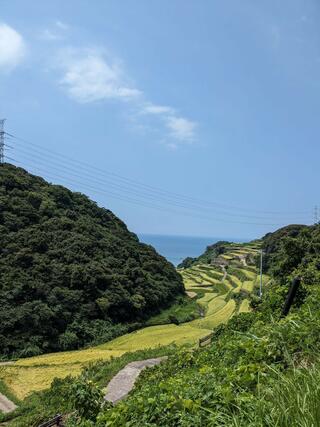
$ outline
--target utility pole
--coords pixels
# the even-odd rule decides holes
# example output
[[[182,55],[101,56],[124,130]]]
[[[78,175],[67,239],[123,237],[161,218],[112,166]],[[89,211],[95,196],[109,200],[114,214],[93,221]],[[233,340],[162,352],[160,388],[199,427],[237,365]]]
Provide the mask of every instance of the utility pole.
[[[317,224],[319,222],[318,213],[318,206],[316,205],[314,209],[314,224]]]
[[[4,144],[5,138],[5,134],[4,127],[5,119],[0,119],[0,164],[3,164],[4,162],[4,152],[5,142]]]
[[[261,248],[260,255],[260,288],[259,295],[261,299],[262,297],[262,272],[263,256],[263,251]]]

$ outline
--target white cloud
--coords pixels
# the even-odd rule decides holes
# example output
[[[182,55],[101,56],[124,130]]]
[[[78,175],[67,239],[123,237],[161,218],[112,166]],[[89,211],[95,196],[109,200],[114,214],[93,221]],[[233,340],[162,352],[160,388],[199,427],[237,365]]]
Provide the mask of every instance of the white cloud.
[[[8,25],[0,22],[0,69],[10,70],[16,67],[22,60],[26,52],[26,48],[25,43],[22,37],[18,32]]]
[[[176,142],[187,142],[189,143],[195,140],[195,131],[197,124],[192,121],[180,116],[175,109],[169,106],[158,105],[151,103],[145,103],[141,108],[141,113],[153,115],[159,117],[164,123],[169,132],[168,136],[172,139],[177,141],[173,142],[168,140],[166,144],[168,148],[173,149],[177,148]]]
[[[118,65],[108,62],[102,54],[96,51],[72,51],[68,50],[63,53],[62,67],[64,72],[64,75],[60,82],[67,90],[70,96],[79,102],[87,103],[101,100],[112,99],[129,100],[133,98],[137,98],[142,92],[128,85],[121,69]]]
[[[160,115],[167,114],[174,114],[175,112],[175,110],[171,107],[167,106],[163,106],[150,103],[146,103],[142,109],[142,112],[148,114]]]
[[[164,134],[163,140],[169,149],[176,149],[178,145],[184,142],[189,143],[195,141],[195,135],[196,123],[183,117],[173,108],[169,106],[156,104],[148,101],[144,93],[137,89],[130,81],[120,64],[108,56],[103,51],[96,49],[63,49],[56,61],[56,66],[62,70],[63,75],[60,80],[60,84],[67,92],[71,98],[81,103],[87,103],[99,101],[116,100],[129,103],[135,112],[136,119],[142,120],[146,123],[148,115],[152,121],[151,126],[160,131]]]
[[[194,122],[182,117],[172,116],[167,118],[167,126],[170,131],[171,136],[181,141],[188,142],[192,142],[195,137],[195,131],[197,124]]]

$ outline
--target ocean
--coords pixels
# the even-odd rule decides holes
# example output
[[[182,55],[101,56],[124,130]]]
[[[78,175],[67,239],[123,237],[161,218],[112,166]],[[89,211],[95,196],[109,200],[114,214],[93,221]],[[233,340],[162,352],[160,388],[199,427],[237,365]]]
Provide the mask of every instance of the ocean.
[[[240,242],[244,240],[226,238],[206,237],[177,236],[173,236],[146,234],[138,234],[140,241],[151,245],[162,255],[168,259],[172,263],[176,266],[186,257],[196,257],[202,254],[205,250],[207,246],[219,241],[223,240],[235,242]]]

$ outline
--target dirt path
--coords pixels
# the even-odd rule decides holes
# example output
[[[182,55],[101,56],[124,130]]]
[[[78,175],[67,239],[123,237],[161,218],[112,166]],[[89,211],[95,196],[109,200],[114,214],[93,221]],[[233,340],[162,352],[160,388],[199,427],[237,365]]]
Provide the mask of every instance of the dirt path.
[[[7,413],[11,412],[17,408],[17,406],[5,396],[4,395],[0,393],[0,411],[4,412],[2,413]]]
[[[222,282],[225,281],[225,280],[227,276],[227,271],[224,265],[220,265],[221,268],[224,274],[222,279],[221,280]]]
[[[167,359],[167,357],[162,357],[132,362],[128,364],[121,370],[113,378],[109,383],[107,387],[107,392],[104,399],[113,403],[114,404],[127,396],[127,395],[132,389],[136,380],[140,374],[142,370],[148,367],[152,367],[159,364],[163,361]]]

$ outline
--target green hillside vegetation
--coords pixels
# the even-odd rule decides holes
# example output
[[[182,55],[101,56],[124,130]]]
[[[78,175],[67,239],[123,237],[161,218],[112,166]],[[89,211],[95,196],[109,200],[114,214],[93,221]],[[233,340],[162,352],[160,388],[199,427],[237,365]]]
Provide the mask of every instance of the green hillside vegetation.
[[[163,346],[175,344],[180,347],[197,348],[198,340],[212,332],[215,327],[226,322],[240,310],[241,300],[249,295],[240,293],[238,288],[243,284],[239,281],[233,286],[231,276],[225,276],[220,267],[206,264],[200,264],[187,269],[179,270],[184,279],[187,290],[191,289],[196,295],[195,299],[178,298],[176,303],[149,319],[146,323],[150,326],[122,336],[98,346],[82,350],[47,354],[35,357],[20,359],[12,365],[3,367],[0,373],[0,383],[19,399],[25,399],[22,408],[35,398],[34,391],[40,391],[49,387],[55,377],[63,379],[69,375],[76,377],[88,363],[96,364],[98,360],[103,360],[104,366],[112,361],[114,357],[122,359],[133,352],[142,350],[154,355],[156,351],[162,352]],[[45,418],[45,413],[36,415],[37,422]],[[22,417],[21,424],[27,425],[26,418]],[[19,416],[15,422],[20,423]],[[231,259],[230,268],[234,264]]]
[[[50,389],[29,394],[14,413],[4,417],[12,427],[30,427],[38,424],[57,412],[72,413],[67,427],[113,427],[204,426],[299,427],[319,426],[320,332],[320,298],[319,277],[320,263],[315,262],[320,255],[320,225],[301,229],[295,236],[275,233],[249,247],[245,262],[238,263],[240,252],[231,245],[225,249],[233,252],[225,273],[222,268],[209,262],[179,269],[185,280],[186,288],[197,293],[197,302],[204,311],[202,316],[187,323],[152,326],[132,333],[92,349],[23,359],[12,366],[3,368],[4,386],[14,395],[16,389],[10,385],[16,376],[7,374],[10,369],[17,369],[19,364],[28,364],[23,369],[41,369],[45,373],[45,362],[51,366],[66,366],[66,359],[73,367],[77,358],[88,358],[99,351],[119,352],[118,357],[109,360],[93,361],[76,379],[70,376],[53,382]],[[128,362],[166,354],[170,356],[167,362],[144,372],[127,398],[113,407],[107,404],[101,407],[102,390],[114,374]],[[263,276],[264,291],[262,301],[257,297],[259,281],[257,271],[251,263],[260,245],[265,249],[268,269]],[[281,312],[292,277],[298,274],[302,278],[302,283],[289,315],[283,319]],[[213,343],[204,349],[197,348],[197,339],[213,330]],[[219,272],[220,282],[210,283],[199,274],[204,268],[208,272]],[[242,280],[234,274],[237,268],[243,272]],[[297,246],[302,251],[293,259]],[[282,275],[281,265],[287,270],[287,276]],[[74,396],[86,396],[81,401]],[[272,250],[268,245],[271,238]]]
[[[251,261],[254,260],[257,250],[260,250],[261,242],[258,240],[252,242],[239,244],[225,241],[219,241],[207,247],[204,253],[199,256],[194,258],[188,257],[181,262],[178,266],[178,268],[186,268],[199,265],[209,264],[218,257],[223,258],[228,261],[232,261],[236,264],[240,256],[249,256],[251,259]]]
[[[83,194],[72,192],[62,186],[52,185],[40,178],[29,174],[24,170],[4,163],[0,169],[0,357],[20,357],[36,355],[51,351],[76,349],[92,343],[104,342],[143,325],[147,319],[174,303],[185,292],[180,276],[172,266],[150,246],[141,243],[111,211],[99,207]]]
[[[181,262],[178,266],[178,268],[186,268],[199,264],[208,264],[212,261],[211,260],[224,253],[225,247],[225,245],[231,244],[229,242],[225,241],[219,241],[214,244],[207,247],[204,253],[198,257],[194,258],[188,257]]]

